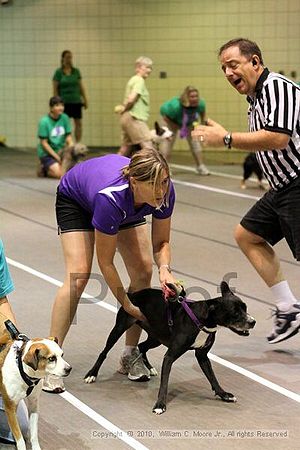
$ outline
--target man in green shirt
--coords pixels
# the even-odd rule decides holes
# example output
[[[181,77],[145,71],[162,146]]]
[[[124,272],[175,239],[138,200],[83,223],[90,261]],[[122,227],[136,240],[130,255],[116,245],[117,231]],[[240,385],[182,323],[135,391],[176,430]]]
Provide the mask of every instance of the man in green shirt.
[[[142,56],[135,61],[135,75],[131,77],[126,86],[124,103],[115,108],[115,111],[121,114],[120,120],[122,131],[122,144],[118,154],[126,156],[130,156],[133,144],[145,148],[151,148],[152,144],[150,131],[147,125],[147,121],[149,117],[150,109],[150,100],[149,93],[146,86],[145,81],[152,72],[152,59]]]
[[[40,160],[40,169],[37,175],[60,179],[63,174],[62,159],[60,155],[61,152],[65,146],[70,147],[74,145],[71,133],[71,126],[69,117],[64,112],[64,104],[62,98],[55,96],[49,100],[50,112],[40,119],[38,127],[38,136],[40,140],[37,149],[38,156]]]

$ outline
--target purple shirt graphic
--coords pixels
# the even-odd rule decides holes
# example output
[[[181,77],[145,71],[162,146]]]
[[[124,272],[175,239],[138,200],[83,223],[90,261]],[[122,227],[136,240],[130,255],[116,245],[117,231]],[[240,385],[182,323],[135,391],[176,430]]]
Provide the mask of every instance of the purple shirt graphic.
[[[169,207],[162,206],[159,210],[145,203],[140,208],[134,208],[134,201],[132,192],[128,181],[122,174],[122,168],[130,163],[130,158],[114,154],[90,159],[77,165],[63,176],[60,182],[59,188],[59,192],[76,201],[87,211],[92,214],[92,223],[95,228],[100,231],[107,234],[113,235],[117,233],[120,225],[130,223],[142,218],[147,215],[151,215],[158,219],[164,219],[170,217],[173,211],[175,199],[175,192],[171,181],[170,190]]]

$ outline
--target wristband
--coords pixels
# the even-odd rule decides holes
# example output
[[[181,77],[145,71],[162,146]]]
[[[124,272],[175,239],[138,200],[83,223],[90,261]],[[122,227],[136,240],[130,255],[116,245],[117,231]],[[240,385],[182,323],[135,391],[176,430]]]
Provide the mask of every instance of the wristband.
[[[158,269],[159,274],[162,268],[166,268],[168,271],[169,272],[171,273],[171,269],[169,265],[170,264],[162,264]]]

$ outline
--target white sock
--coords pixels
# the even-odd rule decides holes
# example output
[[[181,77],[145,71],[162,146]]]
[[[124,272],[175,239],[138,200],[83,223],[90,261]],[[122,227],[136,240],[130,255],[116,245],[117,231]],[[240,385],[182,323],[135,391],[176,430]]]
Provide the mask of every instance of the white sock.
[[[122,356],[126,356],[131,355],[133,350],[137,348],[138,347],[134,346],[125,345],[125,348],[124,348]]]
[[[275,301],[278,308],[283,311],[287,311],[294,303],[297,303],[297,300],[290,289],[288,282],[284,280],[274,285],[270,288],[272,292]]]

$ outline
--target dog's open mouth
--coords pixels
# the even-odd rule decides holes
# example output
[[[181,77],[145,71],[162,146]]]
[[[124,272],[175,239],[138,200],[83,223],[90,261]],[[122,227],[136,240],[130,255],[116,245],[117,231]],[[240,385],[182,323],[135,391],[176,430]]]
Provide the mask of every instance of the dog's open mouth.
[[[250,335],[249,330],[243,330],[232,327],[229,327],[230,330],[237,334],[241,336],[248,336]]]

